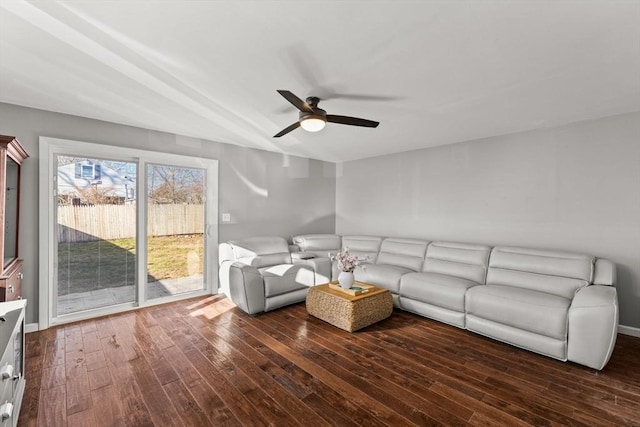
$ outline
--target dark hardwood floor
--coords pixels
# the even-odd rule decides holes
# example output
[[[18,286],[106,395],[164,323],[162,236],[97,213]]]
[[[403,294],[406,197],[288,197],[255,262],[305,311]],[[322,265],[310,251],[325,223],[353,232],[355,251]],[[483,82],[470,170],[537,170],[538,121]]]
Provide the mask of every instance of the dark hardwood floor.
[[[27,335],[26,390],[19,422],[20,426],[221,425],[281,426],[362,425],[511,425],[582,425],[587,426],[640,425],[640,338],[620,335],[610,363],[601,373],[572,363],[560,362],[402,311],[395,311],[391,318],[353,334],[344,332],[308,315],[303,303],[253,317],[246,315],[221,296],[194,299],[58,327]]]

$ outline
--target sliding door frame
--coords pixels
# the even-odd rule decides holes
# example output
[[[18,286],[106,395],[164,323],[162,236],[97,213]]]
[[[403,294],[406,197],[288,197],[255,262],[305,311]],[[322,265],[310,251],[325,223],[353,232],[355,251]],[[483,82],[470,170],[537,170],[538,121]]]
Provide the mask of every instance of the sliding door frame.
[[[193,297],[218,293],[219,288],[217,271],[218,247],[218,160],[179,155],[77,141],[46,137],[40,137],[39,152],[39,282],[38,323],[40,331],[51,326],[75,321],[87,318],[88,312],[93,317],[101,316]],[[58,316],[54,302],[55,282],[57,278],[57,234],[55,193],[57,189],[57,168],[54,163],[57,155],[69,155],[132,162],[137,163],[136,184],[136,205],[137,209],[136,240],[136,275],[137,301]],[[148,163],[204,169],[206,174],[205,197],[204,239],[205,243],[203,265],[204,289],[197,291],[151,299],[147,299],[147,181],[146,172]]]

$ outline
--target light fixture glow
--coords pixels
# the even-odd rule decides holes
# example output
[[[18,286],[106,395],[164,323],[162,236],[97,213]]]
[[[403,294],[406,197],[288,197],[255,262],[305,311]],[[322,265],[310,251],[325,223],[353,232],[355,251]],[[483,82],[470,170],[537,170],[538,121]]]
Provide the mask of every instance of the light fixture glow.
[[[326,124],[326,120],[318,116],[310,116],[301,120],[300,124],[303,129],[310,132],[317,132],[323,129]]]

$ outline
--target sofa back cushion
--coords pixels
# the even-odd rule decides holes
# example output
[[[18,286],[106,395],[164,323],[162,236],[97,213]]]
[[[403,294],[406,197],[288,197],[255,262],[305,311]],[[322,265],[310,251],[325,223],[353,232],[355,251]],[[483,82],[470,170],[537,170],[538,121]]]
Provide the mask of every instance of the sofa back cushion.
[[[375,263],[378,264],[392,265],[407,268],[417,272],[422,268],[427,247],[429,242],[420,240],[392,238],[387,238],[382,242],[378,256]]]
[[[424,265],[422,271],[467,279],[477,283],[484,284],[486,277],[491,247],[484,245],[445,242],[433,242],[428,246]]]
[[[555,251],[531,249],[512,247],[495,247],[491,252],[487,277],[487,285],[498,285],[513,286],[540,291],[561,296],[572,299],[577,290],[591,282],[593,273],[594,257],[586,255]]]
[[[263,237],[254,237],[238,240],[234,240],[228,241],[233,250],[236,261],[259,268],[264,267],[281,264],[291,264],[291,257],[288,243],[284,238],[276,236],[265,236]]]
[[[351,255],[358,256],[363,262],[374,263],[378,254],[382,240],[382,237],[372,236],[342,236],[342,249],[348,248]]]
[[[342,241],[341,236],[330,234],[309,234],[307,235],[302,235],[293,237],[293,243],[299,247],[302,252],[311,253],[319,257],[327,257],[330,252],[333,256],[342,248]]]

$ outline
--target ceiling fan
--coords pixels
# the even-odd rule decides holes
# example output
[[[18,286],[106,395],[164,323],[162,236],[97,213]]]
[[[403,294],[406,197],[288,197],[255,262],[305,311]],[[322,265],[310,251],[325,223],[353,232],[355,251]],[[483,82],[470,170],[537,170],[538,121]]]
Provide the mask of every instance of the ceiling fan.
[[[355,126],[376,128],[380,122],[347,116],[326,114],[326,111],[317,106],[321,98],[310,96],[304,101],[288,90],[278,90],[279,93],[300,111],[299,116],[299,120],[281,131],[273,137],[280,137],[300,127],[310,132],[316,132],[322,130],[327,122]]]

